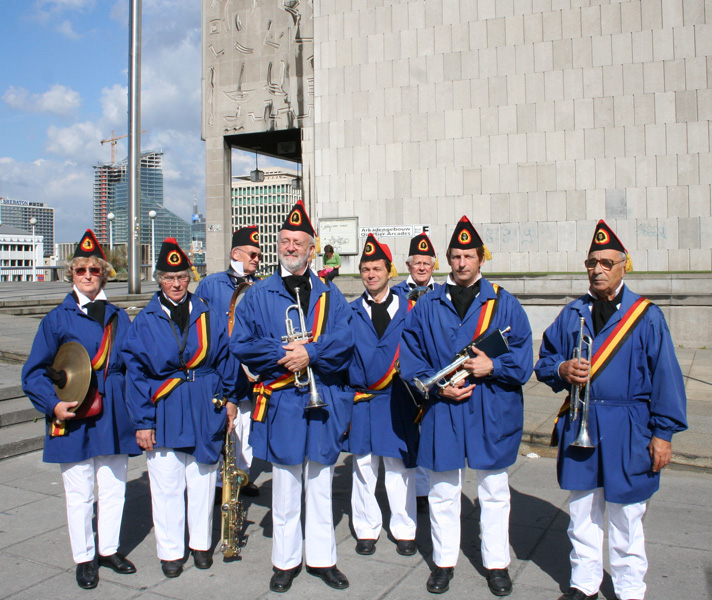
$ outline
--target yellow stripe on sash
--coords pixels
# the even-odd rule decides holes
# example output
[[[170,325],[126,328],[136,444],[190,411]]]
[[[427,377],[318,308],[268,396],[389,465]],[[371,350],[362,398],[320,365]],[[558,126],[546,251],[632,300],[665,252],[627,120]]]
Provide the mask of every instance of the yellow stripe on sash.
[[[159,387],[153,395],[151,399],[152,403],[155,404],[160,400],[166,397],[175,389],[185,381],[181,378],[169,378]]]
[[[369,394],[368,391],[381,391],[389,387],[392,383],[393,379],[397,373],[396,364],[399,357],[399,346],[386,373],[377,381],[366,389],[355,393],[354,398],[354,403],[372,399],[375,394]]]
[[[209,338],[208,334],[209,330],[208,318],[209,312],[203,312],[196,322],[197,327],[198,349],[190,360],[186,364],[187,369],[193,369],[200,365],[205,359],[207,355],[209,347]]]
[[[264,422],[266,416],[269,399],[274,391],[282,390],[294,386],[295,376],[293,373],[286,373],[269,384],[262,382],[256,384],[253,389],[253,394],[254,406],[252,414],[252,420],[259,422]]]

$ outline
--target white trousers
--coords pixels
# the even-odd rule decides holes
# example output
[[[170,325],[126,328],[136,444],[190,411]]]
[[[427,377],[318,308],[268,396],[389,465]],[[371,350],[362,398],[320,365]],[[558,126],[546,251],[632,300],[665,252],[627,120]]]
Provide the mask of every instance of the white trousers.
[[[612,580],[617,597],[621,600],[643,599],[646,591],[644,580],[648,565],[645,549],[642,519],[647,507],[646,502],[628,504],[606,503],[602,487],[587,491],[571,491],[569,500],[570,520],[568,534],[573,547],[570,556],[572,572],[570,585],[579,589],[589,596],[598,592],[603,576],[604,515],[607,506],[609,521],[609,556]]]
[[[249,444],[249,437],[251,422],[251,403],[248,401],[241,401],[237,404],[238,410],[238,414],[234,422],[235,427],[233,433],[236,438],[236,462],[237,468],[244,470],[249,475],[251,466],[253,459],[253,453],[252,448]]]
[[[275,567],[286,570],[302,564],[302,540],[301,511],[302,477],[304,478],[305,498],[305,528],[306,538],[305,549],[306,565],[313,567],[329,567],[335,565],[337,561],[332,505],[332,484],[334,467],[308,460],[303,464],[286,466],[273,463],[273,488],[272,499],[273,533],[272,562]]]
[[[352,523],[358,539],[378,539],[382,526],[382,515],[375,493],[381,457],[371,454],[353,456],[353,474],[351,502],[352,506]],[[383,457],[385,476],[385,484],[391,515],[389,526],[390,532],[396,540],[415,540],[417,515],[415,493],[415,469],[409,469],[405,467],[402,459]]]
[[[213,507],[217,474],[217,464],[198,463],[192,455],[166,448],[158,448],[146,452],[151,494],[153,519],[158,559],[163,560],[181,560],[185,553],[185,537],[186,507],[185,494],[187,489],[187,514],[189,538],[189,547],[194,550],[209,550],[212,540],[212,529]]]
[[[95,558],[96,549],[92,525],[95,483],[98,488],[97,507],[97,527],[99,554],[109,556],[115,553],[118,547],[125,498],[128,464],[128,455],[111,455],[94,457],[84,461],[60,464],[65,491],[68,529],[74,562],[79,563],[91,561]]]
[[[488,569],[504,569],[510,564],[509,535],[510,495],[507,469],[499,470],[477,470],[478,496],[481,510],[480,525],[483,566]],[[456,565],[459,554],[461,535],[460,519],[461,509],[461,494],[464,469],[441,472],[430,471],[430,483],[429,502],[433,548],[433,562],[440,567],[452,567]]]

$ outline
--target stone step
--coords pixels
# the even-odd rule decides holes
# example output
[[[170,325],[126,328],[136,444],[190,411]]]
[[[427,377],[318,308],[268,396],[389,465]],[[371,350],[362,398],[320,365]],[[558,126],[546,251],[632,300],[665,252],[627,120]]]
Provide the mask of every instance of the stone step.
[[[43,415],[35,409],[30,400],[26,397],[7,399],[0,403],[0,427],[6,427],[10,425],[32,421],[36,419],[44,420]],[[3,438],[5,431],[3,428]]]
[[[9,385],[11,386],[0,387],[0,402],[7,400],[26,397],[22,389],[21,385]]]
[[[8,426],[2,428],[2,435],[0,435],[0,460],[40,449],[43,447],[45,432],[45,422],[43,418],[35,422],[32,421]]]

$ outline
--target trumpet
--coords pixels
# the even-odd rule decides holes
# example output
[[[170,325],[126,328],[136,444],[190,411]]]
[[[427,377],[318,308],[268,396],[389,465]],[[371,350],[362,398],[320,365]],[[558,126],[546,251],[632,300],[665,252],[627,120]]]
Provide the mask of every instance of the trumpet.
[[[287,335],[281,338],[283,343],[290,343],[296,341],[306,340],[307,343],[312,341],[312,336],[306,327],[305,317],[300,302],[299,287],[295,288],[296,303],[287,307],[285,315],[285,322]],[[311,367],[307,365],[306,370],[306,380],[304,371],[299,371],[294,373],[294,384],[296,388],[300,388],[309,387],[310,397],[309,401],[305,409],[320,408],[328,406],[321,398],[316,386],[316,382]],[[300,330],[296,331],[293,320],[290,317],[290,311],[297,310]]]
[[[580,405],[581,420],[578,433],[576,438],[570,445],[575,447],[592,448],[596,446],[593,442],[590,435],[589,428],[590,392],[590,376],[584,385],[573,383],[571,391],[570,398],[569,415],[571,423],[575,423],[578,419]],[[591,359],[593,341],[591,337],[584,334],[584,325],[585,321],[584,317],[580,317],[580,327],[578,345],[574,350],[573,355],[573,359],[579,361],[583,358]],[[581,394],[583,386],[583,399],[581,399]]]
[[[421,395],[428,399],[431,388],[437,385],[440,390],[456,384],[471,375],[463,366],[466,361],[476,356],[473,349],[481,346],[492,347],[495,351],[488,356],[492,358],[500,355],[508,350],[508,341],[503,335],[511,330],[509,326],[502,330],[497,330],[477,343],[472,342],[459,351],[452,362],[429,378],[423,381],[417,378],[413,379],[413,384]]]

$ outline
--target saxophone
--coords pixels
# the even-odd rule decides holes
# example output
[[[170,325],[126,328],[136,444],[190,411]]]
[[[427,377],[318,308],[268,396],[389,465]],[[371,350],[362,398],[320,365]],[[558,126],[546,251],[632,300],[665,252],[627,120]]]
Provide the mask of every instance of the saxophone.
[[[235,436],[227,432],[224,450],[225,454],[222,469],[222,498],[221,511],[222,515],[221,524],[221,551],[226,558],[239,556],[241,549],[239,535],[242,529],[245,512],[242,501],[239,500],[240,489],[248,483],[249,479],[247,473],[236,466]]]

